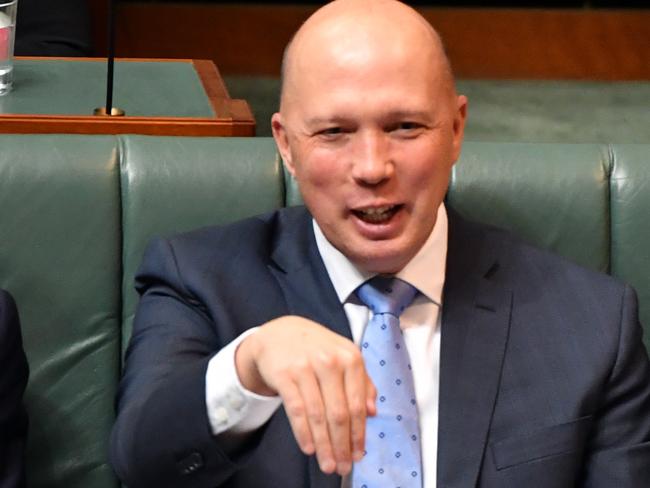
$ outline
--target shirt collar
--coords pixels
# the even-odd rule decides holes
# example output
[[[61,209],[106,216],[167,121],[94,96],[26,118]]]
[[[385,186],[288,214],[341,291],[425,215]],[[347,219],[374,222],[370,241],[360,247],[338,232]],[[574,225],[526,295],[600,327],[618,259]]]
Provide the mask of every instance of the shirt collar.
[[[422,247],[418,252],[396,276],[415,287],[430,300],[441,306],[442,292],[444,284],[447,248],[448,226],[446,210],[442,202],[438,208],[436,222],[429,236]],[[368,273],[358,268],[327,240],[315,220],[312,220],[315,237],[318,249],[335,290],[341,303],[345,303],[358,286],[373,277],[376,273]]]

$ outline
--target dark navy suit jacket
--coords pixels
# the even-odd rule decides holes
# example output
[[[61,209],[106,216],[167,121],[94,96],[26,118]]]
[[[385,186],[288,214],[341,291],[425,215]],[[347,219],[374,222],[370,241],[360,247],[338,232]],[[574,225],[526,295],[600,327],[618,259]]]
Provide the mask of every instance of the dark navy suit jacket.
[[[5,290],[0,290],[0,488],[21,488],[25,486],[24,452],[27,433],[27,416],[22,403],[22,398],[28,378],[28,368],[26,358],[23,351],[19,320],[15,304],[11,296]]]
[[[437,481],[439,488],[572,488],[647,488],[650,484],[650,372],[647,354],[642,343],[634,291],[610,277],[592,272],[519,242],[503,231],[465,222],[450,211],[447,272],[443,300]],[[237,452],[227,450],[222,438],[211,435],[205,404],[205,372],[210,357],[245,330],[282,315],[293,314],[309,317],[350,338],[347,320],[317,250],[308,212],[301,207],[282,210],[221,228],[208,228],[150,244],[137,278],[140,301],[118,398],[119,414],[112,436],[111,457],[116,471],[129,487],[340,488],[340,477],[321,473],[314,458],[303,456],[295,442],[283,408]]]

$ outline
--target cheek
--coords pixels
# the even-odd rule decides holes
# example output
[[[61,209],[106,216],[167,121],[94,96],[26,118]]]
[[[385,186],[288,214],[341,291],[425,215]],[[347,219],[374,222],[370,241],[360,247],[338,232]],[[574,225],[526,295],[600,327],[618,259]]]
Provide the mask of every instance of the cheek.
[[[342,182],[342,178],[344,171],[342,160],[336,156],[333,151],[329,151],[318,148],[310,151],[303,151],[298,157],[296,167],[296,177],[299,183],[303,185],[315,188],[325,188],[336,187]]]
[[[419,196],[418,200],[422,200],[427,202],[427,204],[439,204],[436,200],[440,200],[448,187],[451,169],[453,165],[450,161],[448,154],[440,153],[433,153],[429,150],[424,150],[418,154],[412,154],[406,161],[407,168],[405,182],[411,194]]]
[[[439,180],[448,178],[450,165],[446,161],[440,154],[431,151],[423,150],[419,152],[413,152],[402,160],[404,165],[404,174],[412,187],[421,188],[427,188],[439,182]]]

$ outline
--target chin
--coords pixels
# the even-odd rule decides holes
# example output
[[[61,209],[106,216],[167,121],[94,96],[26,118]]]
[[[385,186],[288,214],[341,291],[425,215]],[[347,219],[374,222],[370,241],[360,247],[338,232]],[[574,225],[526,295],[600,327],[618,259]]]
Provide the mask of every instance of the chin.
[[[393,250],[393,252],[389,252],[382,250],[383,252],[370,253],[366,252],[360,255],[358,253],[356,259],[351,259],[357,266],[367,272],[383,274],[395,274],[401,270],[408,263],[412,256],[410,254]]]

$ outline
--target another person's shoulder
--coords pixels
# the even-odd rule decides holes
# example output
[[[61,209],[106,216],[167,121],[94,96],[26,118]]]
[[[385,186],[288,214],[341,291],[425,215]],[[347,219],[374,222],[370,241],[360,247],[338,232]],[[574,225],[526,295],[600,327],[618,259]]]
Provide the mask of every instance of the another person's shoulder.
[[[27,384],[29,373],[29,368],[23,348],[21,331],[16,304],[12,296],[7,291],[0,289],[0,408],[1,412],[0,419],[0,487],[11,486],[24,486],[25,481],[24,456],[24,448],[27,436],[28,417],[22,402],[22,398]]]
[[[0,288],[0,360],[5,361],[9,360],[16,367],[20,366],[26,372],[21,374],[26,374],[27,366],[23,350],[23,345],[21,327],[17,305],[12,295],[6,290]]]
[[[7,291],[0,288],[0,332],[4,335],[9,328],[17,328],[18,320],[16,304],[11,294]]]
[[[18,352],[22,353],[22,337],[19,316],[17,306],[15,300],[9,292],[0,288],[0,357],[4,357],[9,354],[12,357],[18,357]]]
[[[15,306],[15,302],[14,302],[13,298],[9,292],[1,288],[0,289],[0,303],[6,304],[10,304],[11,306]]]

